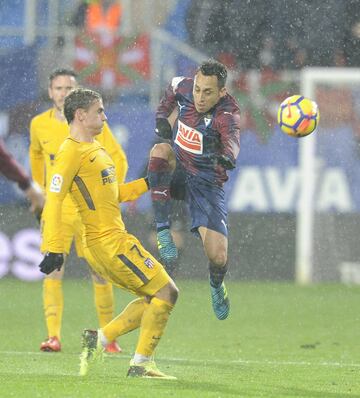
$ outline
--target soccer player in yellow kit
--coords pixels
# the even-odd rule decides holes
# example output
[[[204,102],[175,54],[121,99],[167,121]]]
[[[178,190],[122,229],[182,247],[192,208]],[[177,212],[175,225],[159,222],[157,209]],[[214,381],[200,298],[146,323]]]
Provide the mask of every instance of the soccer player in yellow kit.
[[[134,356],[130,362],[128,376],[169,379],[175,378],[166,375],[158,370],[153,359],[154,351],[163,333],[171,311],[177,299],[178,289],[163,267],[150,253],[145,250],[139,241],[125,230],[118,203],[135,199],[148,190],[147,179],[142,178],[123,185],[118,182],[113,161],[105,149],[95,138],[101,132],[106,118],[101,96],[92,90],[80,88],[71,92],[65,99],[64,114],[70,126],[70,136],[65,140],[56,156],[46,196],[44,234],[48,251],[40,265],[40,270],[47,274],[62,267],[65,249],[65,238],[61,223],[62,205],[69,192],[79,211],[85,228],[85,257],[96,273],[115,285],[128,290],[139,296],[126,307],[123,312],[98,331],[85,329],[83,333],[83,352],[81,358],[80,375],[86,375],[90,361],[95,359],[101,353],[108,342],[135,329],[140,328],[139,338]]]
[[[76,75],[74,71],[67,69],[57,69],[50,75],[49,80],[48,94],[53,103],[53,107],[33,118],[30,127],[30,146],[29,150],[31,169],[33,180],[45,189],[48,185],[54,163],[55,154],[69,133],[69,127],[63,114],[64,99],[69,92],[77,86]],[[43,300],[48,336],[46,340],[41,344],[40,349],[44,351],[56,352],[61,350],[61,325],[63,309],[63,298],[62,281],[64,270],[53,272],[44,279],[43,286]],[[64,252],[68,254],[74,238],[77,253],[79,257],[83,257],[82,239],[83,228],[78,211],[69,196],[64,199],[62,210],[62,229],[64,236]],[[105,281],[95,274],[92,275],[96,308],[100,326],[106,325],[113,317],[113,292],[111,284]],[[115,164],[117,178],[120,182],[124,182],[128,167],[126,156],[123,150],[111,133],[109,126],[105,123],[102,132],[98,135],[98,140],[106,149],[112,158]],[[114,353],[122,351],[116,341],[110,342],[105,351]],[[41,251],[47,252],[47,242],[43,239]],[[47,223],[46,218],[43,214],[41,223]]]

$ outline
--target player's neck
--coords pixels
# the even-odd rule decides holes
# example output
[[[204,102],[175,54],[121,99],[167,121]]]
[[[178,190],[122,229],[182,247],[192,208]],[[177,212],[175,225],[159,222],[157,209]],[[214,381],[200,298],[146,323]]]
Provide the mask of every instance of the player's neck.
[[[85,130],[80,127],[75,125],[71,125],[70,128],[70,136],[75,140],[79,142],[86,142],[90,143],[94,141],[94,139],[93,135],[89,134],[89,132]]]
[[[62,122],[65,122],[66,120],[64,114],[62,110],[56,107],[54,107],[54,114],[56,119]]]

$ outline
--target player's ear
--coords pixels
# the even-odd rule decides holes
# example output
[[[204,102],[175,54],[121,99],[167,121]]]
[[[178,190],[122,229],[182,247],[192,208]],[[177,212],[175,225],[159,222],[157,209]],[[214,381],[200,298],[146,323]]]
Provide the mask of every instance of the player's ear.
[[[76,119],[80,121],[83,121],[84,119],[84,109],[80,108],[78,108],[77,110],[76,108],[75,115],[74,114],[75,118]]]
[[[48,95],[50,99],[53,99],[51,86],[48,86]]]
[[[224,88],[221,88],[219,94],[220,94],[220,98],[224,97],[227,93],[226,87],[222,87]]]

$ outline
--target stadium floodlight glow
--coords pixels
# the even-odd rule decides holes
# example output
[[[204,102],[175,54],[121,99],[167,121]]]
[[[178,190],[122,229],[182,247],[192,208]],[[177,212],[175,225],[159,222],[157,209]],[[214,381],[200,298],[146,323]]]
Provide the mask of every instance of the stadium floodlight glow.
[[[315,193],[317,177],[317,163],[316,148],[317,136],[316,132],[305,138],[302,138],[299,142],[299,161],[300,187],[300,196],[297,208],[296,247],[296,281],[301,284],[310,284],[313,280],[314,258],[314,241]],[[326,84],[332,86],[346,86],[360,83],[360,69],[356,68],[340,68],[333,67],[329,68],[304,68],[301,72],[301,83],[300,92],[307,97],[316,99],[316,86],[320,84]]]

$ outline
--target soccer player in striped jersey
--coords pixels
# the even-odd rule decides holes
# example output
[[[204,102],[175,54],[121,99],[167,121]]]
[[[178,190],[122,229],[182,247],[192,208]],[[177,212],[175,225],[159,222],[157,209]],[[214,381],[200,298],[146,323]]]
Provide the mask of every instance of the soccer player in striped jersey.
[[[213,309],[218,319],[226,319],[229,313],[230,305],[224,281],[227,270],[228,229],[227,224],[227,212],[223,185],[228,180],[227,171],[235,168],[240,146],[240,111],[236,101],[226,90],[227,69],[221,63],[211,60],[201,64],[197,70],[194,78],[174,77],[167,88],[156,113],[156,133],[161,137],[172,141],[156,144],[151,150],[148,173],[157,230],[157,237],[160,256],[166,266],[172,269],[177,259],[177,250],[170,232],[170,221],[171,198],[185,200],[189,208],[192,224],[191,230],[201,238],[205,252],[209,262],[210,286]],[[168,119],[175,109],[178,113],[177,120],[172,128]]]
[[[62,267],[65,250],[65,238],[60,221],[63,203],[69,192],[79,212],[85,228],[84,245],[84,256],[96,273],[113,284],[136,294],[138,298],[130,303],[122,313],[98,331],[86,329],[83,334],[83,352],[81,357],[80,374],[85,375],[88,370],[89,363],[100,355],[108,343],[119,336],[139,328],[140,332],[135,354],[131,361],[128,376],[167,379],[174,379],[158,370],[153,359],[154,351],[163,333],[171,311],[177,299],[178,289],[163,267],[141,244],[135,237],[126,231],[119,208],[119,202],[134,200],[149,189],[147,180],[143,178],[124,184],[118,183],[114,162],[105,149],[96,139],[102,129],[106,119],[102,100],[99,94],[91,90],[79,88],[71,92],[65,99],[64,114],[70,126],[70,136],[65,140],[55,158],[46,195],[44,235],[48,250],[40,266],[41,271],[47,274]]]
[[[55,154],[69,133],[69,127],[63,114],[64,97],[77,86],[76,75],[74,71],[66,69],[57,69],[50,75],[49,80],[48,94],[53,103],[53,107],[33,118],[30,127],[30,143],[29,154],[33,180],[45,189],[49,184],[49,180],[54,163]],[[61,350],[61,326],[63,310],[63,296],[62,281],[64,273],[64,268],[60,271],[56,271],[45,277],[43,284],[43,302],[48,335],[39,348],[43,351],[55,352]],[[83,257],[82,239],[83,229],[79,214],[69,195],[64,201],[62,213],[62,227],[65,238],[65,251],[67,255],[74,240],[78,257]],[[100,326],[106,325],[113,316],[114,304],[112,286],[96,274],[92,273],[92,277],[94,289],[95,304]],[[98,140],[107,150],[114,161],[118,180],[124,182],[128,167],[126,156],[121,146],[115,139],[107,123],[105,123],[102,132],[98,135]],[[107,351],[111,353],[122,352],[116,341],[108,343]],[[47,252],[47,241],[43,240],[41,251]],[[46,219],[43,214],[41,223],[47,223]]]

